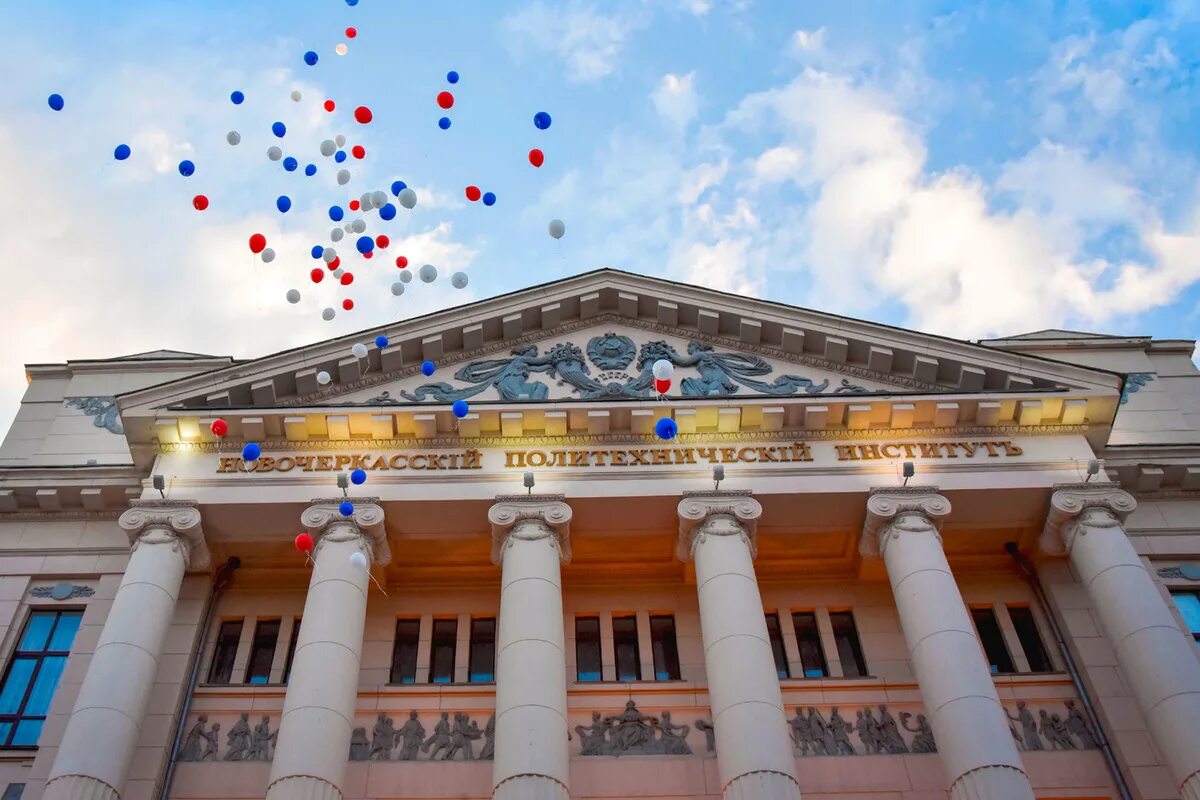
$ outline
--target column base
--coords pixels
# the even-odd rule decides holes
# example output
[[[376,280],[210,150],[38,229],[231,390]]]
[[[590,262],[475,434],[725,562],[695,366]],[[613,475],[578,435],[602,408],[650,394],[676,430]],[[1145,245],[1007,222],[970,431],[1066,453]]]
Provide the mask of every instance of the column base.
[[[726,786],[723,792],[723,800],[800,800],[801,796],[798,784],[791,776],[779,772],[762,771],[745,774],[737,777]]]
[[[287,776],[274,781],[268,788],[266,795],[266,800],[343,800],[343,795],[340,789],[327,781],[311,776]]]
[[[973,770],[959,777],[950,789],[950,800],[1036,800],[1028,778],[1024,772],[1011,766],[988,766]]]
[[[112,787],[102,781],[90,776],[80,775],[60,775],[51,779],[46,785],[42,796],[43,800],[119,800],[119,793]]]
[[[570,800],[570,794],[566,786],[557,780],[543,775],[519,775],[507,779],[494,788],[492,800]]]
[[[1181,800],[1200,800],[1200,772],[1195,772],[1180,786]]]

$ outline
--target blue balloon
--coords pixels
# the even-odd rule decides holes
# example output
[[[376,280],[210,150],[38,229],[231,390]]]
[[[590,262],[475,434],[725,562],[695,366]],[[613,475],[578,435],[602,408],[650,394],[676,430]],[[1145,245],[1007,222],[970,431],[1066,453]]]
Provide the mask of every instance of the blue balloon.
[[[452,411],[456,418],[463,419],[469,412],[469,406],[466,400],[459,399],[452,404]]]
[[[285,170],[290,172],[295,171],[298,167],[298,161],[293,157],[289,156],[284,158],[282,163]]]
[[[357,5],[359,1],[360,0],[346,0],[347,5],[351,7],[353,7]]]
[[[290,210],[292,203],[291,199],[285,195],[280,195],[277,199],[276,204],[277,208],[281,213],[285,213]]]
[[[387,347],[389,343],[388,337],[384,335],[380,335],[375,338],[375,343],[378,348],[382,349]]]
[[[317,173],[317,168],[315,164],[310,163],[305,167],[304,171],[305,175],[311,177]]]
[[[195,171],[195,166],[193,162],[185,159],[180,162],[178,166],[178,170],[181,175],[185,177],[191,176]]]
[[[59,93],[51,93],[48,98],[48,104],[51,109],[55,111],[61,111],[65,105],[64,98]]]
[[[422,363],[421,368],[422,374],[428,377],[433,375],[436,368],[434,362],[427,360]]]
[[[350,477],[351,482],[355,485],[361,485],[365,483],[367,479],[367,474],[365,470],[361,468],[357,468],[351,472]]]
[[[401,180],[397,180],[392,183],[391,188],[393,195],[398,196],[403,189],[407,188],[407,184]]]
[[[245,99],[245,96],[243,92],[239,90],[236,90],[231,93],[230,98],[231,102],[236,105],[239,105],[243,103]]]
[[[318,259],[322,258],[324,247],[319,244],[315,244],[311,250],[311,255],[313,259]]]
[[[249,442],[244,445],[242,452],[242,459],[246,462],[252,462],[257,460],[261,454],[261,448],[259,444],[254,442]]]
[[[331,221],[338,222],[344,218],[344,211],[339,205],[334,205],[329,208],[328,213]]]
[[[339,506],[339,511],[342,516],[349,517],[353,515],[354,511],[354,507],[352,502],[348,500],[343,500]]]
[[[309,50],[304,55],[304,59],[305,63],[311,66],[315,65],[318,61],[318,54],[314,51]]]
[[[341,163],[345,162],[347,158],[347,154],[343,151],[339,150],[335,154],[334,158],[336,163]]]
[[[286,133],[286,127],[284,123],[280,121],[275,121],[272,126],[272,131],[274,135],[280,138],[284,137]]]
[[[374,240],[369,236],[364,235],[359,237],[356,243],[356,247],[359,252],[364,254],[370,252],[374,249]]]
[[[483,203],[487,206],[491,206],[495,204],[497,198],[495,194],[491,192],[487,192],[483,194],[482,199]]]
[[[668,417],[658,419],[655,426],[656,435],[661,439],[668,440],[674,439],[678,433],[678,425],[672,418]]]
[[[447,117],[441,117],[438,122],[439,127],[443,130],[448,130],[451,126],[451,120]]]
[[[451,84],[457,84],[460,76],[458,72],[453,70],[447,73],[447,81]]]
[[[379,209],[379,214],[380,218],[386,221],[389,221],[395,218],[397,211],[396,207],[392,203],[388,203]]]
[[[546,130],[551,126],[552,120],[551,116],[547,112],[541,111],[535,114],[533,120],[535,127],[541,130]]]
[[[121,161],[128,159],[131,154],[131,148],[126,144],[119,144],[114,150],[114,159]]]

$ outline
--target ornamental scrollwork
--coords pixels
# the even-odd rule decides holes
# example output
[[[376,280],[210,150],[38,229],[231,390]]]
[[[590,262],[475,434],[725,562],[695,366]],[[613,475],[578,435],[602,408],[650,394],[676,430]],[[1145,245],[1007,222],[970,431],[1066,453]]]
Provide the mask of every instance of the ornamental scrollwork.
[[[1128,373],[1127,378],[1120,397],[1119,404],[1123,405],[1128,402],[1129,396],[1137,392],[1145,385],[1154,380],[1154,373]]]
[[[92,417],[95,427],[104,428],[113,434],[124,435],[123,425],[118,414],[118,410],[114,397],[106,396],[91,396],[89,397],[72,397],[65,400],[66,406],[80,410],[86,415]]]

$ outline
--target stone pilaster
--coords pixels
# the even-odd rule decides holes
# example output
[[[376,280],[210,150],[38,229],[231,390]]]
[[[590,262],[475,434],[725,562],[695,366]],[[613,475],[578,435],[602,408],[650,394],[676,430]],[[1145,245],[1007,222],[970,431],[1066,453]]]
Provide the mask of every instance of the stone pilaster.
[[[756,524],[763,510],[749,491],[686,492],[677,507],[680,521],[678,552],[681,558],[694,560],[711,711],[717,743],[718,768],[724,800],[799,800],[800,794],[784,708],[754,566]]]
[[[565,645],[560,564],[570,559],[569,526],[573,512],[560,495],[519,495],[498,497],[488,514],[493,540],[492,558],[503,570],[496,661],[495,755],[493,769],[493,800],[569,800],[569,765]]]
[[[863,556],[883,556],[914,670],[954,800],[1033,800],[1034,794],[1009,731],[1007,715],[1001,705],[975,629],[944,554],[940,532],[942,520],[950,514],[950,502],[933,486],[873,490],[867,501],[867,514],[860,546]]]
[[[341,800],[356,704],[369,584],[368,572],[351,564],[353,553],[364,553],[369,564],[387,565],[390,559],[382,509],[375,498],[355,498],[353,516],[341,516],[338,506],[342,498],[317,499],[301,514],[301,523],[314,538],[313,567],[281,720],[267,793],[267,800]]]
[[[1051,554],[1066,553],[1086,591],[1155,742],[1183,797],[1200,800],[1200,673],[1191,639],[1181,630],[1128,537],[1122,523],[1136,507],[1135,499],[1112,482],[1056,485],[1042,538],[1042,547]]]
[[[100,636],[57,753],[43,796],[46,800],[116,800],[123,790],[157,673],[160,658],[186,570],[207,570],[210,561],[196,504],[188,501],[138,500],[117,521],[130,537],[131,557]]]

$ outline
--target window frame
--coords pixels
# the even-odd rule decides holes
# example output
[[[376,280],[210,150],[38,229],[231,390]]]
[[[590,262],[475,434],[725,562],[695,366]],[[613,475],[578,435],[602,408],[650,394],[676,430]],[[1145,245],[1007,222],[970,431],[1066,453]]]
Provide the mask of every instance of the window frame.
[[[1187,618],[1175,597],[1183,595],[1195,598],[1200,604],[1200,590],[1196,590],[1179,588],[1170,588],[1168,590],[1180,618],[1184,624],[1184,628],[1192,637],[1197,647],[1200,647],[1200,627],[1195,630],[1190,628]]]
[[[430,653],[428,675],[428,683],[438,685],[455,684],[455,678],[457,659],[458,617],[434,617],[432,621],[430,640]],[[452,636],[444,637],[440,644],[443,648],[449,643],[450,662],[448,679],[444,680],[437,679],[435,675],[436,657],[439,645],[438,632],[439,624],[444,628],[448,625],[452,627]]]
[[[782,620],[778,611],[764,611],[764,621],[768,634],[768,640],[772,653],[778,680],[791,679],[791,670],[787,655],[787,649],[783,635]],[[774,619],[774,630],[771,623]]]
[[[994,676],[1019,674],[1012,654],[1005,639],[1003,629],[1000,624],[1000,620],[995,608],[989,605],[970,606],[968,610],[980,644],[982,652],[989,667],[990,674]],[[995,635],[994,644],[998,645],[1007,661],[1008,669],[1003,669],[1003,664],[994,664],[993,654],[988,652],[988,646],[980,626],[977,615],[990,615],[990,621],[995,627]]]
[[[82,619],[85,609],[79,607],[51,608],[33,606],[29,609],[13,649],[9,655],[0,684],[0,692],[7,686],[14,666],[18,660],[35,660],[35,666],[30,674],[15,713],[0,715],[0,724],[7,724],[11,726],[6,735],[0,741],[0,750],[36,750],[39,744],[12,744],[21,721],[40,721],[43,726],[49,715],[49,708],[61,683],[62,673],[52,689],[45,714],[24,714],[46,658],[64,658],[63,669],[64,673],[75,640],[82,625]],[[20,650],[22,641],[25,637],[30,623],[38,614],[53,614],[54,619],[46,635],[45,647],[40,650]],[[66,651],[49,649],[59,624],[66,614],[79,616],[79,622]],[[40,742],[41,731],[39,727],[38,738]]]
[[[1021,648],[1029,674],[1045,674],[1057,671],[1053,660],[1042,633],[1037,614],[1031,605],[1022,603],[1005,603],[1005,610],[1008,615],[1013,631]],[[1025,623],[1018,623],[1017,617],[1014,617],[1013,611],[1022,612],[1017,615],[1028,614],[1028,624],[1027,633],[1033,637],[1032,642],[1027,642],[1026,637],[1021,634]],[[1031,644],[1035,645],[1041,660],[1044,664],[1044,669],[1035,669],[1030,656]]]
[[[410,616],[398,616],[395,621],[391,662],[389,666],[389,685],[414,685],[418,683],[421,640],[421,618]],[[403,674],[398,674],[398,651],[402,642],[400,631],[401,625],[409,624],[414,625],[415,635],[411,640],[413,648],[411,679],[406,681]],[[410,643],[406,636],[405,643]]]
[[[291,631],[289,635],[288,648],[285,657],[281,679],[282,684],[286,685],[289,683],[298,642],[302,617],[294,617]]]
[[[654,681],[675,681],[682,680],[682,666],[680,662],[678,646],[678,629],[674,613],[649,614],[649,627],[654,675]],[[670,624],[668,648],[668,636],[663,632],[659,632],[663,635],[656,636],[656,620],[660,622],[666,620]],[[661,648],[664,663],[660,665],[659,652]]]
[[[578,614],[574,616],[575,632],[575,667],[577,683],[599,683],[604,681],[602,621],[599,614]],[[588,671],[588,675],[595,674],[595,678],[584,678],[581,669],[582,664],[581,651],[581,645],[590,645],[594,642],[596,671]],[[585,638],[580,636],[580,622],[595,623],[595,636],[593,641],[590,630]]]
[[[794,610],[791,613],[793,631],[796,637],[797,649],[802,674],[796,677],[810,680],[830,677],[829,662],[824,649],[824,645],[821,639],[820,622],[816,611]],[[798,621],[800,617],[810,618],[812,623],[811,628],[811,642],[815,644],[816,654],[819,659],[820,674],[814,675],[809,675],[809,666],[805,662],[805,653],[804,646],[805,642],[810,640],[809,637],[802,637]]]
[[[612,614],[612,627],[614,662],[617,681],[626,683],[635,682],[643,680],[640,646],[640,636],[637,613]],[[627,677],[622,673],[621,664],[621,646],[628,647],[631,643],[633,650],[633,656],[634,678]],[[629,622],[632,626],[632,637],[618,641],[617,632],[618,620],[622,623]]]
[[[871,677],[853,609],[849,608],[826,609],[829,618],[830,628],[843,677],[854,679]],[[849,655],[858,674],[850,675],[846,668],[846,658],[842,652],[840,644],[840,639],[846,639],[850,651]],[[848,624],[848,628],[844,636],[839,633],[835,618],[839,619],[844,618]]]
[[[498,638],[498,618],[493,616],[471,617],[468,647],[468,682],[475,684],[494,684],[496,675],[496,649]],[[476,679],[476,666],[477,646],[485,642],[477,637],[477,627],[479,623],[491,623],[490,640],[491,651],[490,668],[487,679]]]
[[[271,683],[271,674],[273,670],[275,656],[278,648],[279,636],[282,631],[283,618],[268,617],[266,618],[256,618],[254,630],[250,643],[250,650],[243,678],[243,684],[256,686],[267,685]],[[270,654],[267,661],[264,679],[260,681],[253,680],[252,671],[255,665],[255,658],[259,650],[259,638],[263,626],[272,624],[276,626],[275,633],[270,646]]]
[[[244,631],[245,617],[232,617],[219,619],[217,623],[213,649],[206,677],[205,683],[209,685],[225,686],[234,685],[233,681],[238,651],[240,647],[241,637]],[[217,668],[218,656],[222,651],[222,632],[226,625],[234,624],[238,626],[237,635],[234,639],[232,657],[229,663],[228,677],[222,681],[215,680],[214,670]]]

